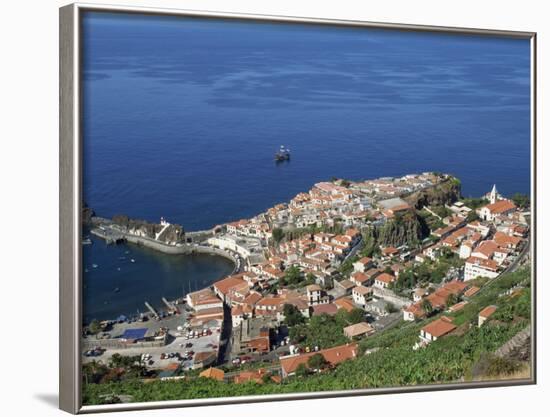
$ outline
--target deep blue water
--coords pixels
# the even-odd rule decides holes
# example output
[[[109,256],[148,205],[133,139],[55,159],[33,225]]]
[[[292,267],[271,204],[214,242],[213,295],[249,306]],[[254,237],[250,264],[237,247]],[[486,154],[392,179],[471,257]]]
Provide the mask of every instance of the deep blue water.
[[[530,129],[530,41],[486,37],[298,25],[184,18],[152,17],[88,13],[83,21],[84,115],[84,199],[99,215],[109,217],[119,213],[156,222],[161,215],[191,231],[250,216],[310,188],[315,182],[335,177],[363,179],[425,171],[446,171],[461,177],[464,195],[476,196],[488,191],[494,182],[501,193],[530,192]],[[282,143],[292,150],[292,162],[275,166],[272,155]]]
[[[156,308],[165,308],[162,298],[175,299],[191,291],[195,291],[208,286],[214,281],[232,272],[233,264],[226,259],[203,254],[187,256],[164,255],[149,249],[133,245],[108,245],[101,240],[91,236],[93,244],[83,246],[83,261],[84,265],[83,280],[84,322],[89,322],[93,319],[115,319],[121,314],[135,316],[140,312],[148,311],[144,303],[147,301]]]

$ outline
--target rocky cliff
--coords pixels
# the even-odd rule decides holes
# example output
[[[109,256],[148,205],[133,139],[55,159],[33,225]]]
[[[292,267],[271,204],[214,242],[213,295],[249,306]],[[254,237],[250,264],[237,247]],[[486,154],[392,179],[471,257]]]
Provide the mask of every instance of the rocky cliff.
[[[406,201],[418,210],[429,205],[439,206],[456,202],[461,196],[461,181],[454,177],[450,177],[437,185],[414,193],[405,198]]]
[[[429,230],[423,221],[413,210],[404,214],[395,216],[393,219],[389,220],[382,226],[376,230],[376,240],[379,245],[384,246],[391,246],[398,247],[405,244],[411,247],[416,247],[429,234]]]
[[[95,215],[94,211],[85,203],[83,204],[82,213],[82,224],[85,225],[89,225],[92,223],[92,219]]]
[[[113,217],[112,221],[124,231],[133,235],[157,240],[164,243],[172,245],[183,242],[185,237],[185,233],[182,225],[170,224],[167,228],[160,224],[150,223],[144,220],[132,219],[124,215],[118,215]]]

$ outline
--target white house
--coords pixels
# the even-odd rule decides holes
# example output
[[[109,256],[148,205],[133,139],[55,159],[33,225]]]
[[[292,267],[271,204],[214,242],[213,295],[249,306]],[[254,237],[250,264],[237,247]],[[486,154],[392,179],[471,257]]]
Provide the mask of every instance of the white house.
[[[354,271],[363,273],[370,268],[373,267],[373,263],[372,258],[368,257],[364,257],[354,263],[353,266],[354,267]]]
[[[450,318],[446,317],[442,317],[423,327],[420,331],[420,338],[421,344],[426,344],[436,340],[441,337],[455,330],[457,326],[453,324]]]
[[[372,300],[373,291],[372,288],[368,287],[360,286],[355,286],[352,291],[353,302],[364,307],[367,303],[368,302]]]
[[[459,255],[460,259],[468,259],[472,254],[473,246],[472,242],[468,241],[464,241],[461,245],[459,251]]]
[[[370,278],[369,276],[362,272],[355,272],[350,275],[350,281],[354,283],[354,284],[358,286],[363,285],[368,285]]]
[[[388,288],[391,283],[396,279],[394,276],[387,273],[383,273],[375,277],[374,286],[383,289]]]
[[[481,310],[478,316],[478,327],[481,327],[485,322],[488,318],[494,314],[497,308],[496,306],[492,305],[490,305]]]
[[[213,291],[207,288],[201,290],[187,294],[186,299],[187,305],[197,311],[208,309],[218,308],[222,308],[223,304],[222,300],[215,295]]]
[[[477,257],[472,256],[468,258],[465,264],[464,275],[464,280],[466,281],[480,277],[494,278],[499,275],[497,262],[491,259],[484,259]]]
[[[320,286],[316,284],[307,285],[306,289],[307,301],[309,306],[312,306],[320,304],[325,304],[329,302],[328,297],[324,295],[322,290]]]
[[[503,199],[490,204],[478,209],[478,214],[481,219],[489,221],[494,221],[495,217],[503,215],[508,215],[512,213],[516,210],[516,206],[512,201]]]

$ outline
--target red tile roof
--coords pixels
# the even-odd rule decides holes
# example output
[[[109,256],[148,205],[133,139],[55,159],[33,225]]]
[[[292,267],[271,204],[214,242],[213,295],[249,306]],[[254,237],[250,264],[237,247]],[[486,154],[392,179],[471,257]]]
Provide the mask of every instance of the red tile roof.
[[[396,279],[395,277],[387,273],[382,273],[375,278],[376,281],[380,281],[388,284],[392,282]]]
[[[464,296],[469,297],[470,297],[476,294],[480,289],[480,288],[476,286],[473,286],[467,290],[464,294]]]
[[[440,337],[449,333],[456,329],[457,325],[456,327],[447,317],[442,317],[430,323],[422,328],[423,331],[435,337]]]
[[[399,252],[395,247],[391,247],[392,246],[382,249],[382,254],[385,255],[391,255],[395,254]]]
[[[349,312],[353,310],[355,306],[352,300],[348,297],[338,299],[334,301],[334,303],[338,308],[342,308]]]
[[[321,304],[313,306],[313,315],[315,316],[323,314],[334,315],[338,312],[338,308],[334,303],[330,303],[328,304]]]
[[[330,365],[336,365],[346,360],[355,358],[358,353],[358,349],[357,344],[353,343],[343,345],[327,349],[321,350],[318,352],[312,352],[304,354],[280,358],[281,367],[287,375],[288,374],[293,373],[300,364],[303,364],[307,366],[307,362],[310,357],[318,353],[320,353]]]
[[[491,270],[496,272],[498,269],[498,265],[495,261],[491,259],[486,259],[488,260],[481,258],[472,256],[466,260],[466,263],[473,264],[477,265],[485,269]]]
[[[372,263],[372,258],[368,257],[364,257],[357,261],[357,262],[361,263],[365,265],[370,263],[371,261]]]
[[[516,207],[514,203],[512,201],[508,200],[501,200],[491,204],[490,204],[485,207],[491,211],[491,213],[498,214],[515,209]]]
[[[223,381],[224,380],[224,376],[225,374],[223,370],[211,367],[201,372],[198,376],[208,378],[214,379],[219,381]]]
[[[485,307],[483,310],[480,311],[479,316],[486,318],[490,317],[495,311],[496,311],[497,307],[493,305]]]
[[[519,237],[506,235],[505,233],[500,232],[496,232],[493,238],[497,245],[503,247],[515,247],[520,243],[522,239]]]
[[[227,295],[230,289],[233,287],[243,283],[243,282],[242,278],[238,278],[234,276],[230,276],[226,278],[221,280],[214,283],[214,287],[219,290],[222,294]]]
[[[366,273],[358,272],[353,272],[355,273],[351,274],[351,278],[357,282],[362,283],[369,281],[370,277],[365,274]]]
[[[350,338],[357,336],[359,336],[365,334],[372,334],[374,331],[373,327],[368,324],[369,323],[364,322],[360,322],[346,327],[343,330],[345,335]]]
[[[363,286],[356,286],[352,291],[358,294],[363,295],[371,294],[373,292],[372,288]]]

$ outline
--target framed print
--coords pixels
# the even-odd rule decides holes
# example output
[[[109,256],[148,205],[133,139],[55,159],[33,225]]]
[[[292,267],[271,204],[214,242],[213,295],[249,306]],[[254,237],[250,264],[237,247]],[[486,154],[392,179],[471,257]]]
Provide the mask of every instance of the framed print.
[[[528,384],[535,383],[535,238],[536,228],[535,33],[108,6],[74,4],[60,8],[60,407],[73,413],[298,399]]]

